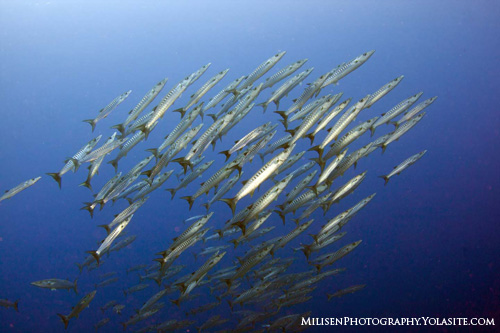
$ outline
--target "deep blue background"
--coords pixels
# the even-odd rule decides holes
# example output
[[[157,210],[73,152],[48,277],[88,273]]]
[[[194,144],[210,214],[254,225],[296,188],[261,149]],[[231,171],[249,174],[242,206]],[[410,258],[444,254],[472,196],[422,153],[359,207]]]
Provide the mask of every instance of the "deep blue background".
[[[91,118],[114,97],[132,88],[133,92],[128,100],[97,126],[96,133],[112,134],[108,127],[123,120],[127,111],[158,81],[168,76],[167,89],[209,61],[213,65],[192,91],[217,72],[230,67],[228,76],[212,93],[235,78],[248,73],[277,51],[288,51],[277,68],[303,58],[310,58],[306,66],[316,68],[308,81],[367,50],[377,50],[368,63],[323,93],[343,91],[347,97],[361,98],[402,73],[406,77],[396,89],[365,113],[361,121],[378,115],[413,93],[424,91],[422,99],[439,95],[423,122],[397,142],[390,145],[383,157],[378,150],[343,178],[347,179],[367,169],[369,175],[357,192],[332,209],[330,217],[376,191],[378,196],[348,224],[345,243],[363,238],[362,246],[340,262],[348,271],[319,285],[312,301],[294,309],[298,311],[312,310],[315,317],[493,317],[500,321],[499,216],[500,161],[499,152],[500,105],[498,60],[500,56],[499,21],[500,7],[496,1],[418,1],[337,2],[323,1],[233,1],[145,2],[47,1],[0,1],[0,141],[0,190],[8,189],[29,178],[60,170],[63,161],[93,137],[83,119]],[[93,221],[81,208],[81,202],[90,200],[90,191],[77,185],[86,179],[86,170],[64,175],[62,191],[47,175],[33,187],[10,200],[0,203],[0,298],[19,299],[20,313],[0,308],[0,332],[51,332],[63,330],[56,313],[67,313],[84,293],[91,291],[99,273],[151,262],[155,253],[166,248],[185,218],[205,212],[198,200],[191,212],[179,197],[195,192],[197,183],[181,191],[173,201],[161,190],[154,193],[126,230],[139,237],[132,246],[109,258],[100,271],[82,274],[79,281],[80,296],[62,291],[52,292],[30,286],[31,281],[53,277],[73,279],[79,275],[76,266],[105,234],[96,225],[106,223],[127,204],[123,201],[96,214]],[[128,305],[121,318],[112,313],[109,333],[122,328],[117,326],[157,289],[123,298],[121,289],[139,282],[123,274],[119,283],[99,290],[91,308],[69,322],[71,331],[85,331],[103,317],[98,308],[112,298]],[[143,150],[155,146],[178,123],[179,115],[168,112],[156,129],[157,134],[136,148],[119,165],[124,172],[147,154]],[[240,134],[276,116],[255,110],[215,150],[228,149]],[[376,176],[389,172],[398,162],[423,149],[429,150],[422,160],[385,186]],[[327,303],[324,294],[359,282],[368,284],[364,291]],[[156,321],[182,317],[195,301],[183,305],[181,312],[168,304]],[[92,183],[97,190],[115,171],[106,164]],[[214,206],[219,226],[230,211],[220,202]],[[209,151],[207,159],[217,159],[207,173],[214,173],[224,160]],[[272,215],[280,235],[292,229],[291,222],[283,229],[277,216]],[[186,253],[181,260],[194,270],[199,265]],[[301,254],[297,254],[296,271],[307,268]],[[218,311],[225,316],[230,310],[224,303]],[[234,256],[229,251],[223,265],[229,265]],[[246,177],[261,165],[255,160]],[[186,93],[176,106],[186,102],[190,94]],[[281,256],[293,255],[288,247]],[[173,178],[165,187],[175,186]]]

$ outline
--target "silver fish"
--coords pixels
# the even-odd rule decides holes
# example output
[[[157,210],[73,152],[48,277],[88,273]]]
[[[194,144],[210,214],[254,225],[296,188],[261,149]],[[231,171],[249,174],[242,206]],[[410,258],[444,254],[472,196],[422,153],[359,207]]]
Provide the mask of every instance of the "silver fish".
[[[407,168],[417,162],[426,152],[426,150],[411,156],[398,165],[394,167],[394,168],[389,174],[381,176],[378,177],[383,178],[385,182],[384,185],[388,185],[386,184],[388,183],[390,178],[395,175],[398,175]]]
[[[9,190],[6,190],[4,194],[0,197],[0,202],[4,200],[8,199],[12,197],[18,193],[33,185],[41,179],[41,177],[35,177],[37,178],[30,179],[24,182]]]

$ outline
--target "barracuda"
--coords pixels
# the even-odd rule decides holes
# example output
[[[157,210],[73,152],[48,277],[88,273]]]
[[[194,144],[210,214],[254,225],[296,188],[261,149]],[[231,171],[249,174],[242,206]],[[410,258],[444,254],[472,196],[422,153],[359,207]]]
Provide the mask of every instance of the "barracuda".
[[[262,88],[263,89],[270,87],[271,87],[278,82],[291,75],[306,63],[308,59],[302,59],[282,69],[270,77],[266,79]]]
[[[373,104],[379,100],[397,86],[401,82],[404,77],[403,74],[395,79],[381,87],[381,88],[371,95],[370,96],[365,106],[365,108],[370,108]]]
[[[287,81],[275,91],[272,93],[270,98],[266,101],[262,103],[258,104],[258,105],[263,107],[264,114],[268,105],[272,102],[274,102],[278,110],[281,98],[287,96],[289,92],[307,78],[314,68],[311,68],[298,74],[293,77]]]
[[[268,59],[260,65],[250,74],[249,74],[245,80],[241,85],[240,90],[252,85],[253,83],[266,73],[285,55],[286,51],[285,51],[278,53]]]
[[[79,161],[93,149],[101,139],[102,135],[99,136],[91,140],[74,155],[71,159],[70,157],[62,169],[57,173],[46,173],[50,176],[58,183],[60,189],[61,187],[61,176],[63,175],[72,169],[76,171],[76,169],[79,164],[75,164],[74,161]]]
[[[387,112],[382,114],[380,118],[370,127],[371,132],[371,136],[373,136],[375,129],[379,126],[383,124],[387,124],[393,119],[399,115],[404,112],[409,108],[419,99],[423,92],[420,92],[408,98],[399,103],[392,108]]]
[[[374,54],[375,50],[367,52],[346,63],[344,63],[337,67],[337,68],[324,83],[321,88],[323,88],[331,84],[337,84],[339,80],[343,78],[358,68],[362,65]]]
[[[396,129],[403,123],[410,120],[411,119],[421,111],[433,103],[437,98],[437,96],[430,98],[417,105],[417,106],[405,113],[403,117],[398,121],[393,123],[391,124],[395,125]]]
[[[249,194],[253,193],[257,187],[274,173],[286,160],[289,156],[295,145],[292,145],[272,159],[267,163],[248,180],[236,195],[235,197],[228,199],[222,199],[222,201],[228,204],[232,211],[234,216],[235,207],[237,202],[242,198]]]
[[[137,119],[140,114],[156,97],[161,91],[168,80],[169,79],[165,78],[154,86],[129,113],[127,119],[121,124],[116,125],[111,127],[117,129],[123,135],[125,132],[127,126],[133,121]]]
[[[83,120],[83,122],[86,122],[90,124],[92,128],[92,132],[93,132],[98,121],[103,119],[107,117],[117,106],[127,99],[131,92],[131,90],[130,90],[117,97],[104,108],[100,110],[98,115],[96,118]]]
[[[37,177],[28,180],[24,182],[9,190],[5,191],[5,192],[0,198],[0,202],[2,201],[10,198],[22,191],[33,185],[41,179],[41,177]]]
[[[241,82],[247,77],[245,76],[241,76],[241,77],[237,79],[232,82],[227,86],[224,88],[212,98],[208,102],[203,109],[203,113],[207,111],[209,109],[216,106],[217,104],[223,100],[226,96],[230,94],[230,92],[236,90],[236,89]]]
[[[417,162],[426,152],[426,150],[411,156],[398,165],[394,167],[394,168],[389,174],[381,176],[378,176],[381,178],[385,180],[384,186],[388,183],[390,178],[395,175],[399,175],[399,174],[410,166]]]
[[[423,112],[406,122],[401,126],[397,128],[391,136],[381,145],[382,150],[382,154],[386,149],[389,144],[397,140],[404,134],[407,132],[417,124],[424,117],[426,113],[424,112]]]
[[[192,95],[187,105],[179,109],[174,110],[174,112],[180,112],[183,119],[184,115],[189,108],[199,102],[202,97],[214,86],[219,82],[222,80],[229,70],[229,69],[223,70],[225,71],[220,72],[210,79],[197,91]],[[201,114],[203,118],[203,113],[201,113]]]

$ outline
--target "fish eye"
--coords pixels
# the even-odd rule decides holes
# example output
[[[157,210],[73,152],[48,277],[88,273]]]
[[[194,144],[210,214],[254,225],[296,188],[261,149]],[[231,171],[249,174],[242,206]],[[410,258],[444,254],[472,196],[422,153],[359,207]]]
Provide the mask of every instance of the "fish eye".
[[[363,56],[366,56],[367,54],[368,53],[363,53]]]
[[[355,59],[355,63],[358,63],[360,61],[356,60]]]

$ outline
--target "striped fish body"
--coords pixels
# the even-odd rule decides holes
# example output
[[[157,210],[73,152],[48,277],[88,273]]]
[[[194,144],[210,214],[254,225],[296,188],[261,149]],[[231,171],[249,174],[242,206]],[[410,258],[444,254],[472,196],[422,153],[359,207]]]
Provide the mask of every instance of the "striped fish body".
[[[436,96],[426,100],[419,104],[414,108],[406,113],[404,115],[397,123],[396,121],[396,127],[399,127],[400,124],[411,119],[417,114],[424,109],[433,103],[437,98],[437,96]]]
[[[208,102],[203,109],[203,113],[207,111],[209,109],[216,106],[219,102],[221,102],[226,96],[230,94],[230,92],[236,90],[237,86],[244,80],[245,76],[242,76],[232,82],[218,93],[212,98]]]
[[[393,89],[401,82],[404,77],[403,75],[402,75],[388,83],[371,95],[365,106],[365,108],[370,108],[373,104],[379,100]]]
[[[286,52],[284,51],[279,53],[278,53],[268,59],[260,65],[250,74],[249,74],[245,80],[241,85],[240,89],[243,89],[249,86],[250,86],[257,80],[266,73],[284,56]]]
[[[203,105],[201,104],[190,111],[187,116],[182,119],[179,123],[166,138],[164,142],[160,146],[158,149],[158,153],[165,149],[167,147],[174,143],[182,134],[183,132],[189,128],[200,113]]]
[[[385,180],[386,185],[389,180],[389,179],[395,175],[399,175],[399,174],[410,166],[417,162],[426,152],[426,150],[411,156],[398,165],[394,167],[394,168],[390,173],[385,176],[379,176]]]
[[[314,68],[311,68],[298,74],[288,80],[275,91],[272,93],[270,98],[266,101],[258,105],[262,105],[265,113],[267,107],[271,102],[275,102],[278,110],[279,106],[279,102],[283,97],[287,96],[289,92],[303,81],[312,72]]]
[[[5,191],[5,192],[0,198],[0,202],[4,200],[8,199],[12,197],[18,193],[33,185],[41,179],[41,177],[35,177],[37,178],[30,179],[24,182],[9,190]]]
[[[127,126],[138,117],[143,110],[152,102],[161,91],[165,85],[168,79],[165,78],[154,86],[129,113],[127,119],[122,123],[120,128],[122,133]]]
[[[270,77],[266,79],[262,88],[263,89],[270,87],[271,87],[278,82],[291,75],[306,63],[308,59],[302,59],[282,69]]]
[[[344,149],[349,145],[360,137],[367,131],[371,128],[372,124],[379,118],[375,117],[368,120],[357,127],[348,132],[343,136],[339,139],[334,142],[330,147],[330,149],[327,153],[322,159],[327,160],[330,158],[339,154]]]
[[[317,172],[317,170],[315,170],[309,174],[305,177],[288,193],[287,192],[286,198],[287,198],[285,203],[288,203],[293,201],[296,197],[298,195],[302,192],[311,181],[313,179]]]
[[[351,122],[355,120],[357,116],[361,111],[366,103],[369,95],[362,99],[355,105],[345,112],[333,127],[330,129],[328,134],[320,145],[320,148],[323,149],[325,148],[327,144],[333,140],[336,140],[340,134]]]
[[[377,127],[383,124],[387,124],[393,119],[399,115],[404,112],[409,108],[419,99],[423,92],[419,92],[419,93],[408,98],[399,103],[392,108],[387,112],[382,115],[371,127],[372,137],[374,132]]]
[[[362,65],[376,52],[372,50],[361,55],[350,61],[339,66],[335,72],[326,80],[322,87],[323,88],[331,84],[337,84],[339,80],[343,78],[358,68]]]

